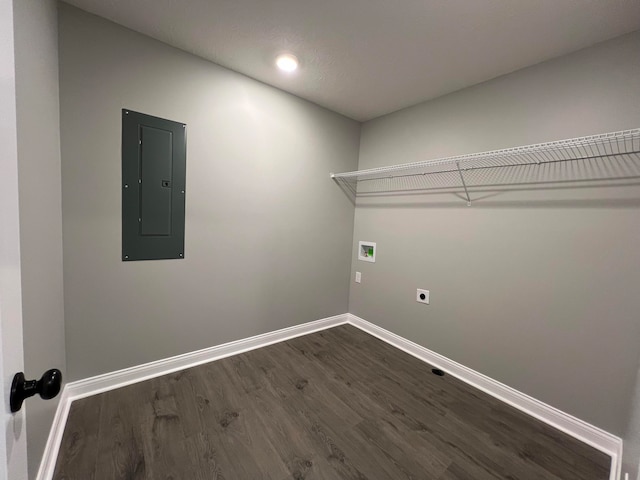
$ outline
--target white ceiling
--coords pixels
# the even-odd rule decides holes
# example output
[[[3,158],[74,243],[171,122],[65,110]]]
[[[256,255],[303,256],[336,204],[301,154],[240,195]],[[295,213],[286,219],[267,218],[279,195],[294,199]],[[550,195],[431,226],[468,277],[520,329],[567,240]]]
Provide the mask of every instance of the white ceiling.
[[[73,5],[306,99],[357,120],[364,121],[596,43],[640,28],[640,0],[64,0]],[[293,75],[282,74],[274,68],[275,55],[282,51],[291,51],[301,60],[301,68]]]

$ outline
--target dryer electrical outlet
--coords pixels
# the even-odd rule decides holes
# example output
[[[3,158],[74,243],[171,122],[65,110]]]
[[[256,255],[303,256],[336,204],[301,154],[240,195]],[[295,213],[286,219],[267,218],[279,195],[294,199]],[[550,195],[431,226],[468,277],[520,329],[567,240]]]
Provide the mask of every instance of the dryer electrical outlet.
[[[419,289],[417,289],[416,300],[420,303],[429,304],[430,302],[430,294],[429,290]]]

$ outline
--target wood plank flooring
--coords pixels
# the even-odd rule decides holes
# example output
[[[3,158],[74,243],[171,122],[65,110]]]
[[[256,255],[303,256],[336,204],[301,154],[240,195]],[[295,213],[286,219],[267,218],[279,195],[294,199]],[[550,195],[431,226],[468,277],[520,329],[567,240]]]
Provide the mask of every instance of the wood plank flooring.
[[[603,480],[609,479],[610,457],[449,376],[440,377],[432,374],[430,366],[347,324],[316,333],[73,402],[62,441],[54,476],[56,480],[172,479],[177,480],[252,480],[256,479],[293,480],[389,479],[478,480],[490,479]]]

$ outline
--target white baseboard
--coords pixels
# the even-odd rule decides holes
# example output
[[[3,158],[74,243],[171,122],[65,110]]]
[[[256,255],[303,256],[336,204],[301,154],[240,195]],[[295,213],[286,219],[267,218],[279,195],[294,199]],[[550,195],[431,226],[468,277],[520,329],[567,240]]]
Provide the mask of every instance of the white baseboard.
[[[38,473],[37,480],[50,480],[53,476],[56,462],[71,403],[76,400],[132,384],[245,352],[347,323],[348,319],[347,315],[343,314],[283,329],[228,343],[108,373],[66,384],[62,392]]]
[[[364,320],[352,314],[348,314],[348,323],[425,362],[506,403],[611,456],[612,460],[610,480],[616,480],[620,478],[622,452],[622,439],[531,397],[497,381],[391,332]]]
[[[423,361],[448,373],[478,389],[538,419],[611,456],[612,462],[610,480],[619,480],[621,471],[622,439],[548,405],[402,337],[351,314],[343,314],[212,347],[70,383],[64,387],[36,480],[50,480],[53,476],[56,461],[71,403],[75,400],[209,362],[344,324],[348,323]]]
[[[62,391],[61,395],[50,431],[45,447],[39,469],[36,478],[38,480],[48,480],[53,477],[56,461],[69,412],[71,402],[66,384]]]

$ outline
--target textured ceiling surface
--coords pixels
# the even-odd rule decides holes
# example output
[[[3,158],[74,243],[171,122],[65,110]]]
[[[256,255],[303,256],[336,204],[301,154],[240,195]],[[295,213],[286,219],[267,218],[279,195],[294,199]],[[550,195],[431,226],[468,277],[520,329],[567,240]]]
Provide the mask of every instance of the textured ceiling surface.
[[[636,30],[640,28],[640,0],[64,0],[68,3],[174,46],[358,120],[363,121],[488,80],[497,76]],[[292,52],[300,58],[300,69],[293,74],[283,74],[274,67],[275,55],[284,51]]]

